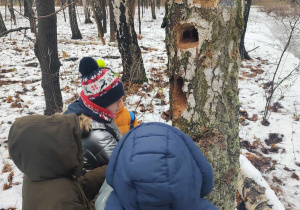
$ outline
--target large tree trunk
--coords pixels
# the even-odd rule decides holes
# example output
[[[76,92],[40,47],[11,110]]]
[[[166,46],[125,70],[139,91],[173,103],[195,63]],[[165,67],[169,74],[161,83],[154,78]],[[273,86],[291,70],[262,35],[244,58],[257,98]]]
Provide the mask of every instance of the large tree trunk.
[[[110,23],[110,42],[115,42],[116,40],[115,25],[114,17],[113,8],[112,1],[109,0],[109,7]]]
[[[7,29],[4,22],[0,11],[0,33],[2,33],[6,31],[7,31]]]
[[[153,0],[152,0],[150,4],[151,4],[151,8],[152,18],[154,21],[156,19],[155,8],[155,4]]]
[[[92,6],[94,18],[96,22],[98,31],[98,35],[101,40],[103,45],[105,45],[104,35],[104,31],[102,23],[102,16],[101,9],[100,0],[92,0]]]
[[[72,39],[82,39],[82,36],[78,27],[76,14],[75,5],[74,1],[72,0],[68,0],[69,8],[68,6],[69,10],[69,17],[70,23],[72,34],[71,40]]]
[[[54,0],[36,0],[36,6],[38,18],[38,34],[36,39],[35,48],[34,47],[36,57],[38,58],[41,67],[42,75],[42,87],[44,91],[45,98],[46,104],[46,108],[44,112],[45,115],[51,115],[57,112],[61,112],[63,106],[61,93],[59,79],[59,74],[60,64],[58,56],[57,45],[57,31],[56,18],[54,5]]]
[[[239,51],[240,49],[240,54],[242,59],[247,59],[247,60],[251,59],[249,55],[248,54],[248,53],[245,48],[244,42],[247,26],[247,24],[249,16],[251,6],[252,2],[252,0],[245,0],[244,15],[243,14],[244,18],[244,27],[243,32],[241,37],[240,46]]]
[[[170,72],[170,111],[173,124],[192,137],[194,141],[200,144],[202,151],[213,166],[214,172],[215,188],[208,198],[220,209],[228,210],[235,209],[235,196],[237,185],[237,171],[239,167],[239,160],[238,113],[239,109],[238,90],[238,73],[240,64],[239,49],[239,43],[242,31],[242,6],[240,0],[224,1],[215,0],[211,1],[201,0],[196,1],[192,4],[186,4],[186,0],[167,0],[166,5],[166,44],[168,56],[168,68]]]
[[[85,17],[85,22],[83,23],[87,24],[92,23],[91,18],[90,20],[91,15],[89,5],[90,7],[90,0],[83,0],[83,4]]]
[[[119,50],[122,58],[123,72],[122,81],[136,84],[145,82],[147,79],[144,68],[143,61],[140,48],[138,44],[137,37],[134,27],[134,23],[130,12],[131,4],[131,0],[113,0],[114,14],[117,28],[117,37]]]

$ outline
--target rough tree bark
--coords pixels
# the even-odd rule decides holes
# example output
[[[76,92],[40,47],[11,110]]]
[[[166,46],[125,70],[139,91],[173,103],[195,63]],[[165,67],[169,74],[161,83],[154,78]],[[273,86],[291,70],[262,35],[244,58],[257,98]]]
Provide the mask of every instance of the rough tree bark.
[[[251,58],[245,48],[244,42],[245,38],[246,31],[247,27],[247,24],[249,16],[251,6],[252,2],[252,0],[245,0],[244,13],[244,27],[243,32],[241,38],[239,50],[240,51],[241,59],[247,59],[247,60],[251,59]]]
[[[92,23],[91,18],[90,20],[91,15],[89,5],[90,7],[90,0],[83,0],[83,4],[85,17],[85,22],[83,23],[87,24]]]
[[[218,208],[226,210],[235,209],[235,195],[237,188],[237,173],[239,166],[239,155],[238,118],[239,105],[238,94],[238,73],[240,64],[239,45],[243,25],[241,0],[222,1],[216,0],[166,0],[166,16],[163,21],[166,28],[166,44],[168,56],[168,68],[170,72],[170,112],[173,125],[180,128],[184,132],[191,136],[195,142],[199,143],[203,152],[213,167],[214,173],[215,187],[213,191],[208,197]]]
[[[92,0],[92,7],[94,18],[96,22],[98,31],[98,36],[101,40],[103,45],[105,45],[104,35],[104,31],[102,23],[102,17],[103,19],[102,15],[101,10],[100,0]]]
[[[114,9],[114,13],[116,25],[117,37],[118,42],[118,46],[122,59],[123,70],[122,81],[136,84],[145,82],[147,79],[145,72],[143,61],[140,48],[138,44],[137,37],[134,27],[134,23],[130,12],[131,4],[131,0],[113,0],[112,2]]]
[[[73,0],[68,0],[69,7],[68,5],[69,11],[69,18],[72,34],[71,40],[72,39],[82,39],[82,36],[80,31],[78,27],[77,19],[76,14],[75,4]]]
[[[34,48],[36,57],[38,58],[41,67],[42,75],[42,87],[44,91],[45,98],[46,104],[46,108],[44,112],[45,115],[51,115],[57,112],[61,112],[63,104],[62,99],[59,80],[59,74],[60,64],[58,56],[57,45],[57,34],[56,15],[54,14],[55,10],[54,4],[54,0],[36,0],[36,6],[38,18],[38,33],[36,38],[36,42]]]
[[[0,11],[0,33],[7,31],[7,29],[4,22]]]

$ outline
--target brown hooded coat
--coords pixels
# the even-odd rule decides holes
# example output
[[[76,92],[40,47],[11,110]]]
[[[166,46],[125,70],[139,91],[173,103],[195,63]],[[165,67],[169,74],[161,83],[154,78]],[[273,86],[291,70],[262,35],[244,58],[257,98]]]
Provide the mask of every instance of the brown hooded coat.
[[[97,168],[87,173],[78,179],[82,172],[83,160],[81,134],[78,118],[75,114],[65,115],[56,114],[52,116],[35,115],[18,118],[13,124],[9,133],[8,143],[10,155],[17,167],[24,173],[22,194],[23,198],[23,210],[83,210],[94,209],[94,202],[89,202],[85,195],[85,191],[91,194],[90,190],[97,191],[102,184],[105,178],[105,167]]]

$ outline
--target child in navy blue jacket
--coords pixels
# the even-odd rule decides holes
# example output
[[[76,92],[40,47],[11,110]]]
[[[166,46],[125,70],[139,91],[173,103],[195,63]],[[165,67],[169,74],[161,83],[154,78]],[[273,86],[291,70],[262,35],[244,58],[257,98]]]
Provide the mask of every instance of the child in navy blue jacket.
[[[115,148],[111,156],[106,173],[106,183],[103,184],[96,202],[96,210],[191,210],[216,210],[217,208],[207,200],[203,199],[214,187],[212,167],[205,157],[197,147],[191,138],[181,131],[174,127],[161,123],[143,123],[129,131],[120,141]]]

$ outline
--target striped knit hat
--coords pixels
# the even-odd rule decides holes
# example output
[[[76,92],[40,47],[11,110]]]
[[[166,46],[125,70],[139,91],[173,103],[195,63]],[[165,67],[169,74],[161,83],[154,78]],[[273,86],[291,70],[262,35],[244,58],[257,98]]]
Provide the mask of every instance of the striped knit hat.
[[[81,98],[87,99],[93,103],[103,108],[105,108],[112,104],[121,98],[125,94],[122,82],[118,78],[115,73],[108,69],[104,68],[99,68],[97,62],[91,57],[85,57],[81,59],[79,66],[79,71],[82,75],[82,89]]]

